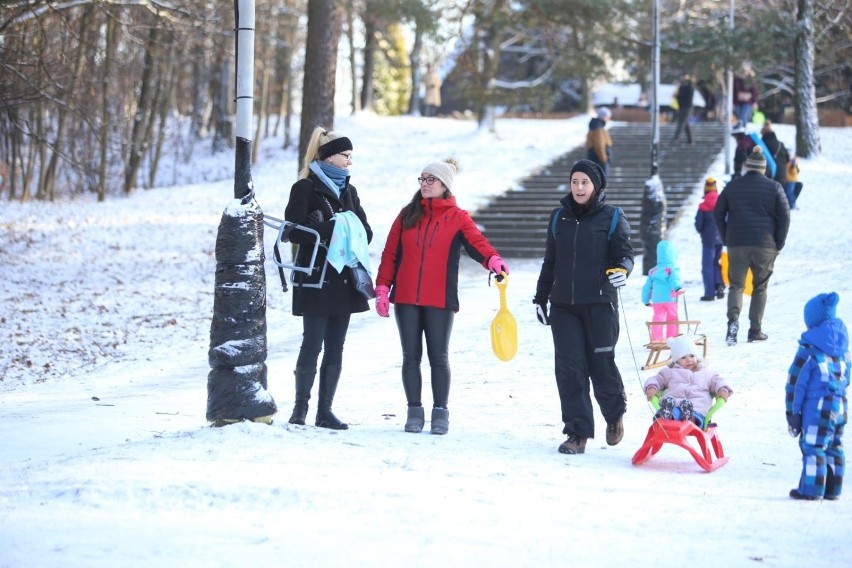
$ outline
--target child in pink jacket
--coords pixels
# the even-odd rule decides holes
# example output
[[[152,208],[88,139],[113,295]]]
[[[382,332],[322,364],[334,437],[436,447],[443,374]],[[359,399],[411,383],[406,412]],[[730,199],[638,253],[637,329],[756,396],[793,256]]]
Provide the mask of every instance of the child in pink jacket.
[[[699,426],[703,426],[705,416],[713,404],[713,396],[719,396],[727,401],[733,390],[721,376],[707,367],[698,357],[693,337],[686,334],[666,340],[671,352],[671,362],[652,377],[646,380],[643,388],[649,401],[660,391],[664,391],[656,417],[662,419],[687,421],[691,420]]]

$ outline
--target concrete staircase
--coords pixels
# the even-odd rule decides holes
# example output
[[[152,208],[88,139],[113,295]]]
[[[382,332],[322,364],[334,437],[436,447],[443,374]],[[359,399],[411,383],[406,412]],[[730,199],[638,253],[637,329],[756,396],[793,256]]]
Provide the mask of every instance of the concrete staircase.
[[[535,174],[521,181],[519,190],[511,190],[497,197],[485,207],[476,212],[473,217],[493,246],[506,258],[543,258],[550,213],[569,190],[569,176],[571,167],[577,160],[585,157],[585,149],[578,147],[559,158]],[[675,127],[672,123],[660,126],[659,172],[667,198],[667,219],[670,226],[676,221],[686,200],[702,183],[707,171],[724,147],[724,128],[719,123],[701,123],[693,126],[693,145],[687,145],[683,133],[678,143],[671,142]],[[616,125],[610,129],[614,150],[606,192],[608,204],[622,207],[632,228],[632,242],[637,255],[642,254],[642,244],[639,231],[644,184],[650,175],[651,124]]]

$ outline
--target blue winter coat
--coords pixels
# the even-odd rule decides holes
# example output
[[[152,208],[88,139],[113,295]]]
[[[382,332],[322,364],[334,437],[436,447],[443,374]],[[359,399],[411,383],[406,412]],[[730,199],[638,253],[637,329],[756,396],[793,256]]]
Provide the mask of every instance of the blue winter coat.
[[[679,269],[676,265],[677,252],[671,242],[664,240],[657,243],[657,265],[650,270],[642,291],[642,300],[644,304],[652,303],[656,304],[676,302],[677,298],[673,293],[682,288],[682,281]]]
[[[850,383],[850,361],[848,332],[842,320],[835,318],[827,320],[803,333],[799,342],[801,346],[807,350],[810,356],[803,364],[796,380],[787,383],[788,410],[795,414],[801,414],[805,406],[810,402],[830,395],[837,396],[845,396]],[[832,376],[825,382],[817,358],[822,354],[846,361],[844,374],[836,381]]]

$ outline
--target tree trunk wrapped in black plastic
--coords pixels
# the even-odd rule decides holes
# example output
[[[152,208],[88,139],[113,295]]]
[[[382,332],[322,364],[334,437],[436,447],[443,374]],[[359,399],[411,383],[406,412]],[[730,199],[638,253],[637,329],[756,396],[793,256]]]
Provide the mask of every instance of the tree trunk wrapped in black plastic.
[[[251,175],[251,132],[253,105],[254,0],[235,0],[237,80],[236,99],[237,104],[234,199],[223,213],[219,226],[216,245],[216,267],[214,301],[208,357],[211,370],[208,375],[207,419],[218,426],[246,420],[269,423],[277,410],[274,400],[267,391],[266,288],[263,240],[263,213],[255,200]]]
[[[207,419],[215,423],[225,423],[242,420],[266,419],[277,411],[274,401],[267,391],[266,301],[263,238],[263,214],[251,194],[240,200],[234,200],[224,213],[220,222],[216,246],[216,270],[213,315],[210,334],[208,389]]]

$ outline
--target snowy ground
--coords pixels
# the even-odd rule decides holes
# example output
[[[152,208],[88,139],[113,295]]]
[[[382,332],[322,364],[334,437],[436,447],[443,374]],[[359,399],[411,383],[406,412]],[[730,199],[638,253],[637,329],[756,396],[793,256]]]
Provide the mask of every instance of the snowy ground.
[[[642,395],[646,307],[639,302],[643,277],[637,271],[623,292],[625,320],[617,355],[628,392],[625,441],[613,448],[605,446],[602,417],[584,456],[564,456],[555,451],[562,439],[549,329],[537,323],[530,306],[540,261],[510,261],[509,307],[518,321],[520,348],[512,362],[500,362],[490,350],[489,327],[499,304],[482,268],[463,258],[460,297],[451,350],[453,379],[449,435],[404,434],[405,401],[399,378],[401,357],[395,324],[370,312],[352,318],[335,410],[352,428],[341,433],[286,424],[293,401],[293,370],[302,322],[290,315],[290,296],[281,293],[273,263],[267,263],[270,391],[281,409],[273,425],[239,424],[215,430],[205,422],[208,334],[212,312],[214,247],[219,217],[233,195],[232,180],[144,191],[103,202],[4,204],[0,213],[0,441],[0,566],[228,566],[263,563],[275,566],[672,566],[716,564],[727,566],[804,566],[817,554],[824,565],[845,566],[851,554],[852,495],[835,502],[797,503],[786,496],[800,474],[800,454],[784,423],[783,384],[802,326],[802,304],[816,293],[833,290],[841,294],[840,315],[852,324],[852,287],[845,271],[852,259],[848,229],[852,201],[852,130],[822,129],[823,156],[802,162],[803,195],[771,283],[765,321],[768,342],[724,347],[725,302],[700,303],[700,245],[691,225],[701,186],[669,238],[680,248],[690,318],[702,320],[710,339],[709,363],[724,374],[736,392],[717,417],[729,464],[705,474],[685,451],[668,445],[642,468],[630,463],[645,436],[651,415]],[[499,121],[499,137],[476,131],[473,123],[423,118],[362,116],[338,119],[338,130],[352,138],[356,152],[351,174],[377,236],[370,250],[377,263],[392,218],[416,190],[421,167],[453,153],[464,167],[453,188],[462,206],[472,209],[583,140],[587,117],[558,121]],[[254,176],[260,205],[268,215],[281,216],[297,169],[293,153],[279,150],[280,139],[266,140]],[[221,164],[195,159],[190,179],[203,179]],[[779,125],[779,138],[792,147],[793,129]],[[707,174],[724,179],[721,157]]]

